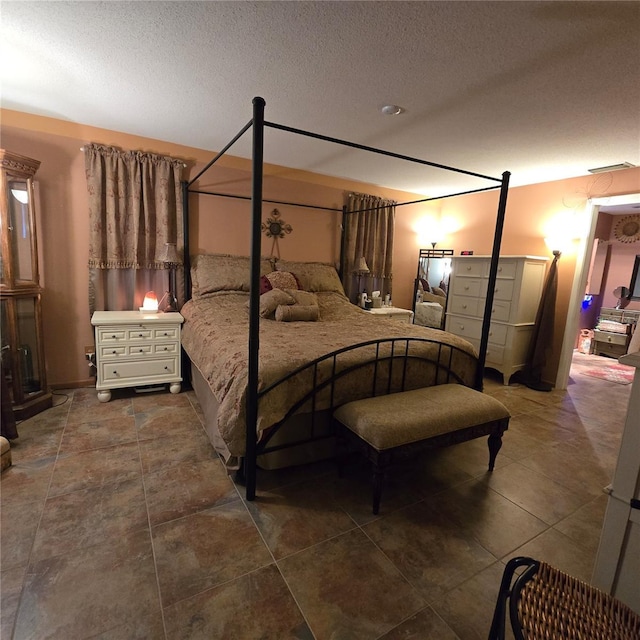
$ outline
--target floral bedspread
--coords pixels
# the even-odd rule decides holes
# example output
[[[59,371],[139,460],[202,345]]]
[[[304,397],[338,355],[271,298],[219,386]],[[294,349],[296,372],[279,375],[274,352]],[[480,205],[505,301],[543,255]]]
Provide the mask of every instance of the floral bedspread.
[[[185,319],[182,332],[182,344],[189,357],[207,381],[219,404],[217,427],[232,456],[242,456],[245,448],[245,405],[247,377],[249,313],[248,308],[249,294],[242,292],[222,292],[191,300],[184,305],[181,312]],[[350,303],[344,295],[333,292],[317,293],[320,309],[320,320],[315,322],[282,322],[266,319],[260,319],[259,388],[263,389],[294,369],[332,351],[353,344],[379,338],[408,337],[426,338],[459,347],[469,354],[476,355],[473,346],[466,341],[450,333],[372,315]],[[259,432],[283,419],[297,394],[313,383],[309,374],[306,380],[293,380],[267,395],[260,403],[257,428]],[[370,395],[371,382],[360,371],[343,390],[342,394],[352,394],[342,400]],[[474,359],[463,357],[453,366],[466,384],[472,385],[475,372]],[[359,355],[348,353],[344,366]],[[425,381],[416,381],[413,386],[425,386]]]

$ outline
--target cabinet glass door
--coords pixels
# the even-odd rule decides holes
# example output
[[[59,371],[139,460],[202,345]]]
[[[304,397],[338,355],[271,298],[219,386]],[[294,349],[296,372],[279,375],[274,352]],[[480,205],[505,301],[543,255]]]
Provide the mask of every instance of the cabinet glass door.
[[[11,268],[14,283],[19,286],[34,283],[35,279],[34,268],[34,249],[32,223],[32,210],[30,204],[30,193],[29,184],[26,180],[9,179],[8,184],[9,216],[10,259],[12,260]]]

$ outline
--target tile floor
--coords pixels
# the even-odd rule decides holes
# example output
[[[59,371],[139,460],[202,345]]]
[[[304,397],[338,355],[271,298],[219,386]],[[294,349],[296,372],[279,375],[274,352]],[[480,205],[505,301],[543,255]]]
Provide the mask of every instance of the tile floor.
[[[603,489],[612,478],[630,387],[580,374],[580,369],[608,359],[576,354],[568,391],[544,393],[487,379],[485,390],[506,403],[513,415],[494,473],[486,473],[487,453],[484,438],[440,451],[391,475],[386,485],[379,518],[371,515],[367,469],[357,458],[342,479],[330,463],[260,474],[257,501],[247,504],[210,447],[202,429],[198,404],[193,392],[144,394],[121,391],[107,404],[98,404],[94,389],[81,389],[55,396],[57,406],[22,423],[12,449],[13,466],[1,476],[1,637],[117,640],[177,638],[363,640],[486,638],[503,565],[511,557],[523,554],[541,558],[586,581],[591,578],[606,501]]]

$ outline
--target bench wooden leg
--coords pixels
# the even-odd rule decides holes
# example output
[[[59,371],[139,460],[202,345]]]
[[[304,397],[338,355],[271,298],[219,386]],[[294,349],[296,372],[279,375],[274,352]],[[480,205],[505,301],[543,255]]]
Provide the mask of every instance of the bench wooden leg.
[[[490,455],[489,462],[489,471],[493,471],[497,455],[502,445],[502,434],[491,434],[488,439],[488,446]]]

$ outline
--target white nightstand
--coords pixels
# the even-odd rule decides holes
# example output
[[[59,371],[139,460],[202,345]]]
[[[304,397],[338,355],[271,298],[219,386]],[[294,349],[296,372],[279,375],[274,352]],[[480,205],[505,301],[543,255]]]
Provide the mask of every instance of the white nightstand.
[[[95,326],[95,335],[98,399],[102,402],[108,402],[112,396],[110,389],[169,383],[171,393],[179,393],[181,389],[181,325],[185,319],[178,312],[161,313],[147,313],[136,311],[95,311],[90,322]]]
[[[406,323],[412,323],[413,319],[413,312],[410,310],[388,306],[386,307],[381,307],[367,310],[368,313],[377,316],[386,317]]]

